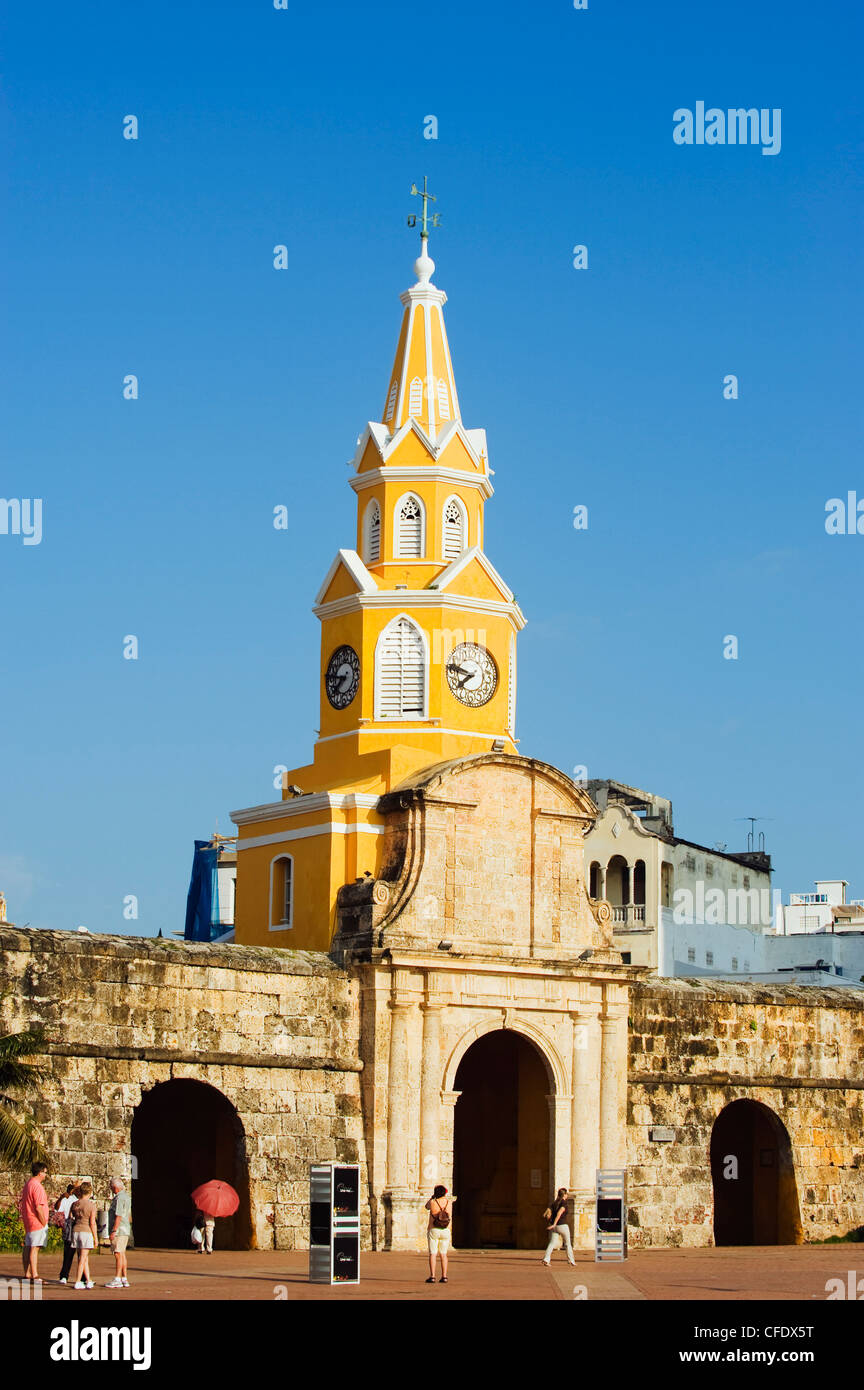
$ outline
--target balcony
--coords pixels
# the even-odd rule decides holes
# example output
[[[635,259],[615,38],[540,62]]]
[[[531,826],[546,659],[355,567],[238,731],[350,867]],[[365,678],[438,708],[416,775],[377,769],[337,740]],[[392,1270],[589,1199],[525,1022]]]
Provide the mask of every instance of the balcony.
[[[645,928],[645,904],[627,904],[625,905],[612,905],[613,926],[617,929],[624,930],[631,927],[640,928]]]

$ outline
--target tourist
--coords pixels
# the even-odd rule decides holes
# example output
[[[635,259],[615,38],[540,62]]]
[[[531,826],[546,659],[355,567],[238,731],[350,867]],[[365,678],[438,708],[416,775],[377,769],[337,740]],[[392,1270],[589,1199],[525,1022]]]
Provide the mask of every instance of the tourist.
[[[215,1227],[215,1217],[205,1213],[203,1224],[203,1251],[207,1253],[213,1253],[213,1239]]]
[[[547,1228],[549,1233],[549,1241],[543,1259],[544,1264],[548,1267],[551,1263],[551,1255],[556,1245],[556,1237],[560,1236],[563,1240],[569,1262],[572,1266],[576,1264],[572,1246],[570,1230],[566,1220],[568,1188],[563,1187],[558,1190],[555,1198],[545,1212],[544,1216],[550,1223]]]
[[[115,1278],[106,1285],[107,1288],[129,1288],[126,1251],[131,1229],[131,1198],[121,1179],[116,1178],[111,1180],[110,1187],[113,1195],[109,1210],[109,1232],[111,1248],[115,1258]]]
[[[33,1281],[38,1280],[38,1251],[46,1244],[49,1222],[49,1201],[44,1189],[44,1179],[48,1171],[45,1162],[34,1162],[31,1166],[31,1177],[26,1183],[19,1197],[19,1210],[24,1228],[24,1239],[22,1257],[24,1278]]]
[[[77,1253],[78,1261],[75,1289],[92,1289],[95,1283],[90,1279],[89,1260],[89,1250],[97,1248],[96,1203],[91,1199],[92,1185],[86,1181],[81,1183],[78,1196],[72,1206],[70,1213],[72,1224],[72,1243]]]
[[[425,1282],[434,1284],[436,1280],[436,1260],[440,1254],[442,1273],[440,1283],[447,1283],[448,1253],[450,1246],[450,1228],[452,1216],[452,1198],[447,1196],[447,1188],[439,1183],[434,1189],[432,1197],[424,1206],[429,1213],[427,1228],[427,1240],[430,1273]]]
[[[64,1219],[63,1232],[63,1259],[59,1279],[60,1284],[67,1284],[75,1253],[71,1235],[72,1227],[69,1218],[71,1209],[79,1194],[76,1182],[67,1185],[66,1193],[55,1202],[55,1210],[61,1213]]]
[[[191,1234],[191,1239],[197,1253],[204,1253],[204,1242],[203,1229],[206,1217],[204,1212],[197,1210]]]

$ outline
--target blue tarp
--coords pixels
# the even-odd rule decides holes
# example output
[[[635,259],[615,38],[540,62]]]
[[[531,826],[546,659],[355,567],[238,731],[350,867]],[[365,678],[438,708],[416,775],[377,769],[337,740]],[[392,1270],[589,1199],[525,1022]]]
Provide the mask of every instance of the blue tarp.
[[[210,846],[210,841],[196,841],[190,884],[188,892],[184,938],[188,940],[210,942],[213,936],[213,922],[219,920],[218,903],[217,868],[219,849]]]

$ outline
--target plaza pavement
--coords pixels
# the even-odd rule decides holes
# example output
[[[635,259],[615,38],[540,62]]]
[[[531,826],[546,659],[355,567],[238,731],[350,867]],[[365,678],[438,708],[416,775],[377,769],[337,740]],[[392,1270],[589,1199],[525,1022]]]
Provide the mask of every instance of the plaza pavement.
[[[309,1284],[306,1252],[216,1251],[211,1257],[178,1250],[129,1250],[130,1290],[112,1290],[103,1287],[113,1276],[114,1260],[107,1252],[90,1259],[95,1288],[85,1292],[57,1283],[60,1255],[42,1257],[42,1300],[83,1305],[90,1301],[323,1300],[481,1300],[485,1301],[574,1300],[577,1285],[586,1288],[588,1302],[630,1300],[772,1300],[809,1301],[826,1299],[826,1281],[856,1269],[864,1277],[864,1247],[855,1244],[832,1246],[634,1250],[626,1263],[597,1265],[588,1253],[577,1252],[577,1268],[570,1268],[562,1254],[554,1255],[551,1269],[543,1268],[540,1251],[465,1251],[452,1254],[448,1284],[426,1285],[426,1258],[420,1254],[370,1252],[361,1254],[361,1285],[334,1287]],[[20,1256],[1,1254],[0,1277],[21,1276]]]

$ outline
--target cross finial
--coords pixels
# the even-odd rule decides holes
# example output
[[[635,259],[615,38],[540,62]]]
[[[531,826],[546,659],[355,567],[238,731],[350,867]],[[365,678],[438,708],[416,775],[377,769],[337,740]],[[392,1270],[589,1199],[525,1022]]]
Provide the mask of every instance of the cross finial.
[[[428,191],[428,178],[424,175],[423,190],[418,189],[417,185],[413,183],[410,191],[412,196],[420,196],[423,201],[423,210],[419,220],[421,229],[421,239],[428,240],[428,231],[430,226],[437,228],[440,224],[440,215],[436,213],[430,213],[428,207],[429,201],[436,201],[435,196]],[[408,227],[415,227],[418,222],[418,216],[411,214],[407,220]]]

